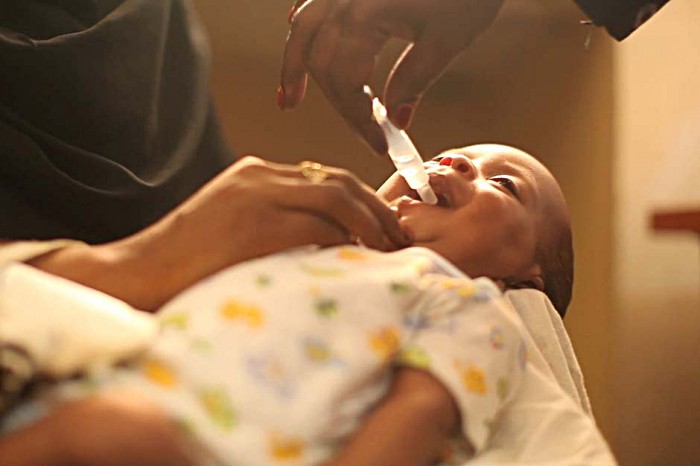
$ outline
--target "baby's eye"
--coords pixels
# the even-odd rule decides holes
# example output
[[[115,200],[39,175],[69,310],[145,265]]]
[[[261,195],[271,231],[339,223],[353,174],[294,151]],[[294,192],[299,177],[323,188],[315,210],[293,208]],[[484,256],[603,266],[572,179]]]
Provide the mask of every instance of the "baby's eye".
[[[518,188],[515,182],[511,178],[503,176],[491,177],[490,180],[501,185],[517,198],[519,198]]]

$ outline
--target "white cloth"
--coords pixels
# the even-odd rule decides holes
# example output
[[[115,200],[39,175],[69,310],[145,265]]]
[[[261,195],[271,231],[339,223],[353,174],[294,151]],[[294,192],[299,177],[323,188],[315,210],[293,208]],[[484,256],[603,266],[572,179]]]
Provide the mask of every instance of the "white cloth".
[[[135,310],[122,301],[102,293],[20,263],[14,263],[0,269],[0,348],[21,348],[28,356],[36,369],[41,375],[53,377],[67,377],[77,372],[113,364],[119,360],[131,357],[144,350],[154,341],[158,331],[158,325],[152,316]]]
[[[505,293],[522,319],[528,331],[525,340],[528,347],[528,363],[520,390],[513,403],[506,408],[494,427],[493,434],[484,452],[467,462],[464,466],[561,466],[616,465],[615,460],[591,416],[590,407],[583,383],[582,374],[560,317],[544,294],[533,290],[519,290]]]
[[[567,332],[560,316],[546,295],[536,290],[523,289],[506,292],[506,296],[521,318],[528,331],[527,341],[531,363],[545,374],[554,378],[565,392],[588,414],[592,416],[591,406],[585,387],[583,375]]]
[[[0,269],[18,262],[24,262],[48,253],[70,246],[86,245],[78,241],[63,239],[49,241],[18,241],[6,243],[0,243]]]

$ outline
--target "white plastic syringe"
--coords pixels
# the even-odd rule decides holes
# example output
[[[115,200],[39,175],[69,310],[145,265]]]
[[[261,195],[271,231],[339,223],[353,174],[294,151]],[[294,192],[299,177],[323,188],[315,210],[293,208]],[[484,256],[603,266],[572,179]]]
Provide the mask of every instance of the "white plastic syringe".
[[[388,118],[386,109],[378,99],[373,98],[373,111],[374,117],[384,132],[388,144],[390,157],[398,172],[406,181],[411,189],[416,190],[422,201],[433,205],[437,204],[438,200],[429,183],[429,177],[423,165],[423,160],[406,132],[397,128]]]

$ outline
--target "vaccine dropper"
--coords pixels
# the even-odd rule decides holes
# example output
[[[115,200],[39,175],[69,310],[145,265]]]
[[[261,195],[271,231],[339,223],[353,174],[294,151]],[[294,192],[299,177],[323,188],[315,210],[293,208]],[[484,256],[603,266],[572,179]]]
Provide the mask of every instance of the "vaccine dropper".
[[[398,129],[388,118],[386,109],[378,99],[373,98],[373,113],[375,119],[382,129],[386,137],[389,149],[389,155],[398,172],[406,181],[410,188],[416,190],[422,201],[433,205],[437,204],[438,200],[429,183],[429,177],[423,165],[423,160],[405,131]]]

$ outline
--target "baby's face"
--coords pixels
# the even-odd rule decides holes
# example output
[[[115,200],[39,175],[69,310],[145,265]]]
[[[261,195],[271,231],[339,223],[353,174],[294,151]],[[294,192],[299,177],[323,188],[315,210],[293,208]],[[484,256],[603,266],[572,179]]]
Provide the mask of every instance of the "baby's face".
[[[553,230],[569,223],[563,198],[556,181],[543,165],[527,154],[511,147],[498,145],[479,145],[445,152],[426,164],[431,185],[441,201],[435,206],[422,203],[401,177],[394,173],[379,189],[378,194],[396,208],[401,224],[413,233],[415,245],[427,247],[441,254],[470,276],[486,276],[496,279],[510,279],[528,280],[540,272],[534,258],[538,242],[551,237]]]

